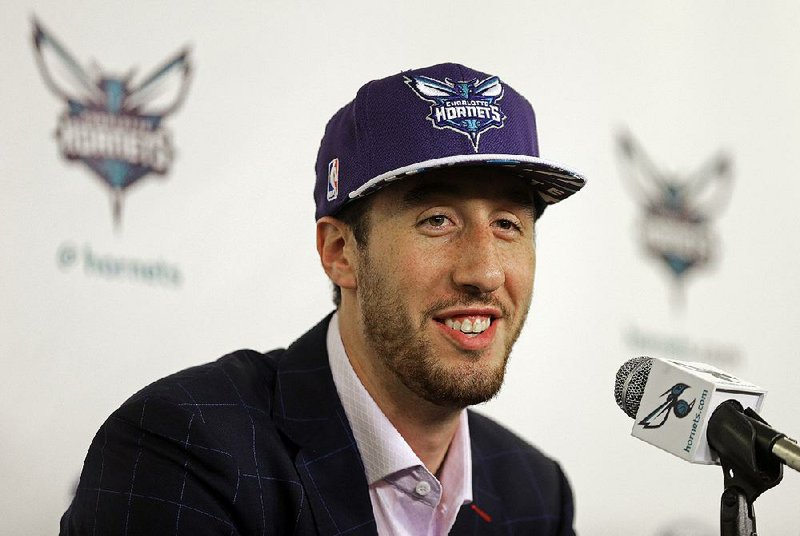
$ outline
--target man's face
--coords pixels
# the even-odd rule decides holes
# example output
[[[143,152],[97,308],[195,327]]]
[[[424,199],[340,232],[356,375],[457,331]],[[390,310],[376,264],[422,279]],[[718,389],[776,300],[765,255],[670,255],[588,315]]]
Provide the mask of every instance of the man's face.
[[[459,408],[489,400],[501,386],[509,353],[523,325],[530,304],[535,269],[534,212],[530,188],[521,180],[498,171],[478,168],[453,168],[403,180],[375,193],[369,213],[369,235],[366,246],[358,251],[357,294],[362,332],[380,374],[392,375],[414,394],[439,406]]]

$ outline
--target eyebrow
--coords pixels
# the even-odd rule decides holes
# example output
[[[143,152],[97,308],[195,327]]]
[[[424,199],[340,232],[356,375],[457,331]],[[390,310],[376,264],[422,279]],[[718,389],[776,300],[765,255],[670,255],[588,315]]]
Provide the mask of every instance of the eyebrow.
[[[452,188],[447,187],[445,184],[439,181],[423,181],[407,191],[404,195],[402,200],[402,204],[407,207],[415,206],[420,204],[432,197],[439,195],[452,194]]]
[[[403,195],[402,202],[402,206],[407,208],[417,206],[434,197],[441,195],[451,195],[455,192],[451,186],[441,181],[435,180],[429,180],[427,181],[422,181],[409,190]],[[530,189],[522,189],[514,188],[505,193],[505,197],[514,204],[524,209],[535,221],[536,217],[533,195]]]

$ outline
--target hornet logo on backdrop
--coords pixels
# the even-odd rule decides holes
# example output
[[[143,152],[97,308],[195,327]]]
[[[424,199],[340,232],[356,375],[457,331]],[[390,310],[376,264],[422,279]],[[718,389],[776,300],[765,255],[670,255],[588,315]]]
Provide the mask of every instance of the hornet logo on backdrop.
[[[640,239],[645,252],[664,266],[673,282],[677,297],[682,299],[684,282],[690,273],[706,266],[714,260],[717,252],[718,239],[712,228],[713,218],[719,214],[728,202],[731,191],[731,159],[723,154],[711,159],[689,176],[679,178],[658,169],[628,133],[618,136],[618,145],[623,176],[632,187],[643,209]]]
[[[56,133],[59,148],[65,158],[82,162],[110,189],[115,227],[120,225],[123,195],[128,188],[150,173],[164,175],[168,171],[173,159],[173,149],[170,134],[162,124],[165,118],[176,110],[182,102],[188,88],[191,70],[187,50],[180,51],[148,75],[135,80],[133,69],[122,77],[101,72],[95,64],[88,70],[84,69],[57,40],[34,21],[33,39],[38,66],[48,88],[65,102],[66,108],[59,118]]]
[[[696,401],[696,398],[690,403],[678,398],[689,386],[683,383],[677,383],[660,396],[666,396],[666,401],[661,404],[651,412],[637,424],[649,429],[654,428],[658,428],[664,425],[670,414],[670,409],[675,414],[677,418],[683,418],[687,416],[692,409]],[[656,424],[653,423],[661,417],[661,421]]]
[[[503,87],[498,77],[494,76],[481,81],[477,80],[453,82],[447,78],[443,81],[423,76],[404,77],[406,84],[423,100],[431,102],[430,113],[427,117],[436,129],[448,129],[467,136],[472,144],[474,151],[478,152],[481,133],[492,128],[503,128],[506,117],[497,103],[503,96]]]

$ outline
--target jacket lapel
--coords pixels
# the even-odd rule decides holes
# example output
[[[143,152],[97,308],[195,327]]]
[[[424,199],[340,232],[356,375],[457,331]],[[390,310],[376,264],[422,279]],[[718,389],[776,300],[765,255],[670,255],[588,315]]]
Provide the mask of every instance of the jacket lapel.
[[[278,358],[273,410],[275,424],[296,447],[295,465],[304,487],[320,535],[378,535],[362,461],[334,384],[329,365],[326,342],[330,315],[295,342]]]
[[[480,460],[484,459],[489,453],[482,452],[479,439],[476,434],[477,427],[473,425],[473,414],[469,411],[472,457],[473,463],[472,470],[473,502],[461,507],[455,523],[450,532],[450,536],[469,535],[493,535],[507,534],[505,508],[499,497],[499,493],[495,490],[493,480],[486,467]]]

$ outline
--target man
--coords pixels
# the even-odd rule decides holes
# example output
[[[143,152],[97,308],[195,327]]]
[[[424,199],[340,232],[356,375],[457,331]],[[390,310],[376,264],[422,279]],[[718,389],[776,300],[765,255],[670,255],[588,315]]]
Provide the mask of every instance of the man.
[[[419,535],[480,534],[573,535],[571,489],[557,464],[504,428],[464,408],[490,399],[500,389],[509,353],[523,325],[531,299],[535,264],[534,223],[546,207],[581,189],[585,180],[573,170],[539,159],[534,114],[528,102],[498,78],[459,65],[442,64],[370,82],[329,121],[319,152],[315,190],[318,250],[322,266],[335,286],[337,311],[286,349],[263,354],[244,350],[160,380],[133,396],[103,425],[90,447],[75,499],[61,521],[62,534],[353,534]]]

